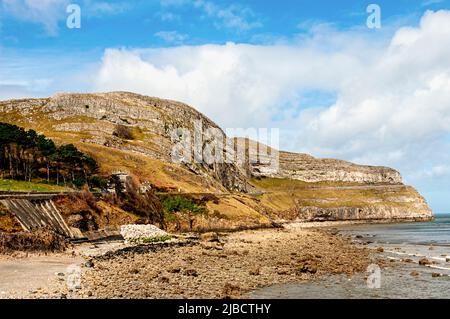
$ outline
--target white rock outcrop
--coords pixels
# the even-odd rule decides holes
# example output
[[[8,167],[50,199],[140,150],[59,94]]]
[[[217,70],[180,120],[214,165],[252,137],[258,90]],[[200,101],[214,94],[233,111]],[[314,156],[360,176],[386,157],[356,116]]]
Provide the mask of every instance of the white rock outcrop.
[[[127,243],[141,243],[152,239],[156,239],[165,236],[170,235],[166,232],[153,225],[122,225],[120,231],[120,233]]]

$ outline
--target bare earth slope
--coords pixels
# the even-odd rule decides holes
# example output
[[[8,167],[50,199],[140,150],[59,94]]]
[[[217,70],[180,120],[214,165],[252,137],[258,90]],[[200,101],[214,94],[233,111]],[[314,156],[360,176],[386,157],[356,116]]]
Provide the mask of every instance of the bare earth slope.
[[[180,127],[194,133],[194,123],[201,121],[204,128],[220,129],[215,123],[191,107],[182,103],[123,92],[94,94],[58,94],[50,98],[0,101],[0,121],[15,124],[22,127],[35,129],[60,143],[74,143],[83,151],[93,156],[100,164],[102,173],[106,175],[118,170],[125,171],[138,176],[142,180],[173,191],[189,193],[211,193],[223,195],[218,202],[208,204],[209,213],[215,216],[216,222],[227,227],[234,217],[240,220],[240,226],[247,224],[252,226],[267,225],[280,218],[317,220],[354,219],[432,219],[432,213],[425,201],[412,187],[404,186],[400,174],[395,170],[384,167],[363,166],[332,159],[317,159],[309,155],[280,152],[280,170],[274,171],[271,167],[256,163],[243,167],[235,164],[219,163],[209,165],[203,162],[198,163],[174,164],[170,155],[174,144],[173,136]],[[132,140],[124,140],[113,135],[114,129],[119,124],[130,127],[136,137]],[[224,155],[229,151],[224,147]]]

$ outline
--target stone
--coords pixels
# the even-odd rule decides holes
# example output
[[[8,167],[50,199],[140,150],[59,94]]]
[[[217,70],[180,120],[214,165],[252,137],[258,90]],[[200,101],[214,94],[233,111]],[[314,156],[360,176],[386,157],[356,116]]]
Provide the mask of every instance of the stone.
[[[184,274],[187,276],[197,277],[198,275],[197,271],[194,269],[189,269],[185,270]]]
[[[209,232],[201,235],[200,238],[202,241],[209,242],[219,242],[219,237],[217,233],[215,232]]]
[[[318,267],[314,264],[310,262],[307,262],[302,265],[299,266],[298,271],[300,273],[316,274],[318,270]]]
[[[402,262],[411,263],[414,261],[412,259],[408,258],[402,260],[404,261]]]
[[[433,271],[432,276],[434,278],[440,277],[443,275],[439,273],[434,273]]]
[[[431,263],[428,259],[424,258],[423,258],[419,260],[419,265],[426,266],[431,264]]]
[[[413,271],[409,274],[414,277],[418,277],[419,275],[420,274],[416,271]]]
[[[94,266],[94,264],[92,260],[87,260],[89,261],[85,262],[84,266],[87,268],[93,268]]]
[[[259,267],[258,267],[251,269],[249,272],[249,274],[253,276],[257,276],[260,275],[260,271],[261,272]]]
[[[126,242],[138,243],[146,239],[156,238],[159,237],[168,236],[168,233],[164,231],[153,225],[123,225],[120,229],[120,233]]]
[[[377,252],[381,253],[384,252],[384,248],[380,247],[378,247],[377,250]]]
[[[181,272],[181,268],[179,267],[175,267],[171,268],[167,271],[170,273],[179,273]]]

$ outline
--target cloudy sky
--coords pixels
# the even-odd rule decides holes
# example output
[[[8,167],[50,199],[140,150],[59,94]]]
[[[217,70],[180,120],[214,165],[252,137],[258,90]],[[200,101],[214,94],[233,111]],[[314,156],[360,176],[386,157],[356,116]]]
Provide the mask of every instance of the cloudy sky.
[[[87,0],[0,0],[0,99],[48,96],[60,91],[81,92],[123,90],[182,101],[194,106],[225,128],[272,127],[281,129],[281,145],[283,149],[306,152],[322,157],[336,157],[360,163],[391,166],[401,171],[406,182],[415,186],[424,194],[436,213],[450,212],[450,0],[382,0],[364,1],[294,0],[290,1],[178,0],[97,1]],[[367,6],[375,2],[381,9],[381,29],[367,28]],[[81,9],[81,28],[67,28],[67,5],[77,3]]]

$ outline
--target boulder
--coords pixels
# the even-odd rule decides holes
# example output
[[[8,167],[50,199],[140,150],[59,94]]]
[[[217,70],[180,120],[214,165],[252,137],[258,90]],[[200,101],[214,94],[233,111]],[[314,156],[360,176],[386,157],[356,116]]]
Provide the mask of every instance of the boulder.
[[[431,263],[428,259],[424,258],[423,258],[419,260],[419,265],[426,266],[431,264]]]

